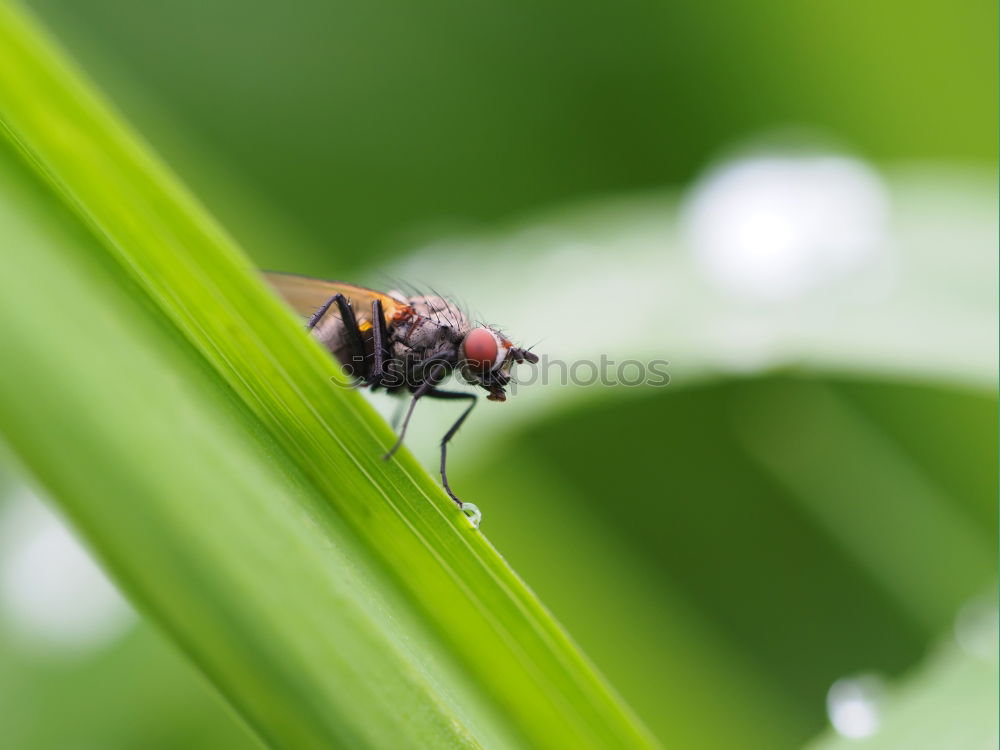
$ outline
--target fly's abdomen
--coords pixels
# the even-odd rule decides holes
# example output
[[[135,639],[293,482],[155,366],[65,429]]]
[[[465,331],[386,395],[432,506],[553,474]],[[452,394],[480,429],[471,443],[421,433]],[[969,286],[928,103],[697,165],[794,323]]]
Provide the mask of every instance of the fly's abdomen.
[[[362,343],[362,351],[358,352],[355,344],[350,339],[345,325],[339,316],[331,313],[325,316],[312,331],[312,335],[335,356],[349,376],[363,379],[368,377],[373,357],[373,337],[371,323],[367,320],[358,320]]]

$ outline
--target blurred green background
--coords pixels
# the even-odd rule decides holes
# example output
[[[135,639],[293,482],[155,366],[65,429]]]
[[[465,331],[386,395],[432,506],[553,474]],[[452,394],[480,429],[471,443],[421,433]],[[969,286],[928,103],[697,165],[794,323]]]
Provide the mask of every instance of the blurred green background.
[[[261,266],[383,286],[398,278],[454,294],[525,343],[566,362],[600,357],[670,360],[669,388],[526,384],[507,405],[480,407],[452,452],[453,485],[483,510],[485,532],[668,748],[831,748],[848,736],[853,747],[988,747],[996,738],[995,568],[997,532],[996,303],[997,9],[987,2],[747,3],[677,1],[486,3],[449,2],[125,3],[112,0],[33,0],[28,4]],[[0,734],[14,748],[248,747],[255,740],[177,653],[100,584],[59,527],[10,470],[0,505]],[[453,408],[427,403],[408,443],[430,465]],[[25,594],[24,569],[39,577]]]

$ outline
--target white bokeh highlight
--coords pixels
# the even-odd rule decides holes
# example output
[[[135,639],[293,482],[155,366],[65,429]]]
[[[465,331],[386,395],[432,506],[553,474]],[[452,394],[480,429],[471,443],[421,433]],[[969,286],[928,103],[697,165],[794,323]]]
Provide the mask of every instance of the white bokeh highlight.
[[[121,636],[136,620],[134,612],[68,527],[27,489],[19,489],[7,501],[0,512],[0,623],[24,645],[45,650],[78,651],[98,648]]]
[[[998,643],[997,634],[1000,627],[1000,616],[995,598],[990,597],[980,597],[967,602],[958,612],[954,625],[955,640],[964,653],[988,663],[996,664],[998,660]]]
[[[827,711],[830,722],[835,731],[842,736],[849,739],[861,739],[875,735],[881,724],[881,713],[880,706],[883,689],[882,681],[874,675],[864,675],[856,677],[844,678],[835,682],[829,689],[827,697]]]
[[[682,231],[705,280],[727,292],[760,301],[783,301],[797,298],[866,267],[887,245],[889,230],[889,203],[885,186],[877,173],[863,162],[843,155],[822,154],[816,155],[758,155],[727,162],[702,178],[689,193],[682,214]]]

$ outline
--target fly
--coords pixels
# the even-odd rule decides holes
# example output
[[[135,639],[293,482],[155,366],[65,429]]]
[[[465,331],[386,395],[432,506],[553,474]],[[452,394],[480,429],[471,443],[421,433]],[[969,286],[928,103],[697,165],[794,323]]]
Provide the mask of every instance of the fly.
[[[464,505],[449,486],[446,469],[447,446],[478,401],[476,393],[445,390],[438,387],[451,372],[458,371],[464,380],[487,391],[487,400],[504,401],[513,363],[538,363],[538,356],[526,349],[518,347],[492,326],[473,326],[464,313],[451,302],[436,295],[405,296],[397,292],[383,293],[344,282],[326,281],[298,275],[268,272],[266,279],[301,316],[308,317],[307,330],[334,355],[348,374],[373,390],[381,388],[392,394],[410,394],[410,401],[397,440],[383,458],[389,459],[402,444],[416,402],[424,397],[449,400],[469,400],[469,404],[442,438],[440,469],[444,489],[460,509]]]

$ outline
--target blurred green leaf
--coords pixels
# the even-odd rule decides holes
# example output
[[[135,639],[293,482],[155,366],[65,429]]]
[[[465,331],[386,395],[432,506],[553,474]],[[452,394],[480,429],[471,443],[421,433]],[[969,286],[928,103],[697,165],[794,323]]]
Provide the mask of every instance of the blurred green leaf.
[[[0,116],[6,143],[0,151],[0,223],[11,248],[0,282],[0,346],[0,428],[22,463],[64,508],[135,602],[161,622],[264,739],[282,746],[473,746],[604,747],[649,745],[653,742],[504,561],[412,460],[380,461],[392,434],[343,382],[330,358],[305,336],[220,229],[12,6],[0,5]]]
[[[997,423],[995,394],[955,388],[827,378],[803,374],[764,376],[660,389],[606,389],[535,422],[513,424],[485,452],[469,446],[455,474],[455,484],[502,472],[518,477],[522,492],[477,482],[477,502],[487,509],[490,533],[668,747],[797,748],[824,727],[826,690],[839,678],[863,671],[899,678],[921,660],[928,645],[951,630],[956,613],[995,580]],[[962,435],[960,445],[943,437]],[[525,525],[524,517],[547,521]]]
[[[831,730],[821,739],[808,745],[806,750],[938,750],[942,748],[965,748],[986,750],[997,746],[998,673],[996,655],[996,611],[994,605],[991,618],[978,624],[980,632],[970,636],[978,639],[978,648],[971,651],[952,641],[938,645],[926,660],[903,679],[887,688],[888,695],[880,697],[873,704],[877,723],[870,735],[860,737],[836,736]]]

